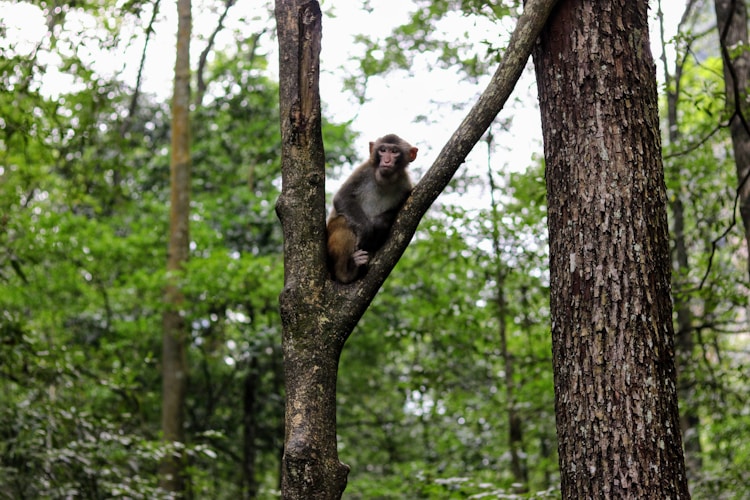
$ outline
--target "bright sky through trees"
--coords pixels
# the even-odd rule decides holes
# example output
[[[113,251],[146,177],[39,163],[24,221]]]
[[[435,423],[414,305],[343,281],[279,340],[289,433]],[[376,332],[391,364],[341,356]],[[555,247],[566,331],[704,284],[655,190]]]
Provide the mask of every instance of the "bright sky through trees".
[[[373,10],[363,10],[359,2],[324,0],[320,3],[325,14],[321,60],[321,93],[324,111],[334,121],[353,120],[353,129],[361,133],[362,144],[386,133],[395,132],[420,145],[420,160],[412,167],[417,176],[433,162],[437,153],[463,117],[465,110],[457,108],[456,103],[470,104],[484,87],[490,74],[476,83],[467,81],[451,71],[432,67],[427,57],[417,58],[411,75],[398,71],[383,77],[370,78],[367,90],[368,101],[361,106],[342,92],[342,73],[357,71],[358,46],[351,41],[358,33],[373,38],[387,36],[393,28],[407,20],[411,6],[401,0],[381,0]],[[541,133],[533,75],[527,71],[514,92],[516,99],[498,116],[499,120],[511,119],[507,135],[501,134],[497,137],[505,165],[512,170],[524,170],[532,161],[532,154],[541,155]],[[161,15],[146,63],[143,86],[144,91],[164,96],[170,95],[173,75],[175,8],[173,1],[162,2]],[[0,41],[0,47],[21,52],[32,52],[45,34],[44,16],[39,8],[28,4],[2,1],[0,5],[0,21],[7,29],[7,36]],[[143,42],[142,28],[127,24],[120,29],[120,38],[133,40],[122,57],[100,57],[94,44],[82,43],[76,50],[88,50],[97,70],[105,74],[120,73],[127,82],[134,83]],[[233,32],[269,29],[270,11],[258,8],[257,2],[238,2],[227,17],[226,28],[217,39],[217,49],[233,46]],[[485,19],[476,20],[454,13],[438,24],[446,39],[459,38],[466,32],[479,43],[483,40],[490,40],[503,47],[506,40],[496,40],[498,29]],[[202,10],[201,2],[193,2],[194,30],[200,47],[216,23],[218,12]],[[58,88],[72,85],[71,78],[56,71],[54,60],[50,60],[43,87],[44,91],[53,94]],[[663,2],[667,39],[673,36],[683,6],[676,2]],[[655,4],[651,10],[652,49],[655,60],[661,55]],[[276,78],[275,41],[265,38],[272,78]],[[66,23],[78,23],[87,30],[93,23],[74,12],[67,16]],[[472,156],[483,165],[486,153],[483,149],[472,153],[467,161],[472,164]],[[511,21],[500,30],[505,39],[514,25]],[[426,116],[426,120],[412,121],[416,116]],[[336,189],[333,181],[329,190]],[[200,50],[193,50],[194,58]]]

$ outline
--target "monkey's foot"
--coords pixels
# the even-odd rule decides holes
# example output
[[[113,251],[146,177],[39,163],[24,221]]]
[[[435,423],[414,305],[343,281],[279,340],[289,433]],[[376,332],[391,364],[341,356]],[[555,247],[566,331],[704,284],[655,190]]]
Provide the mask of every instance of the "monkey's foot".
[[[368,263],[369,259],[368,252],[360,249],[355,251],[352,255],[353,262],[358,266],[362,266]]]

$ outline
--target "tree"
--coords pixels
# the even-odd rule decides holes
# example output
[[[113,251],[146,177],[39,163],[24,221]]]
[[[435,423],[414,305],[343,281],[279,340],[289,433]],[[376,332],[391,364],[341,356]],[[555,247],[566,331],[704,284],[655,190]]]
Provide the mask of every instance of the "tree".
[[[320,7],[316,1],[276,0],[276,13],[280,55],[280,106],[282,141],[282,193],[277,203],[277,211],[284,230],[285,284],[280,297],[286,389],[286,411],[285,448],[282,466],[282,494],[289,499],[339,498],[344,491],[349,468],[339,461],[336,446],[336,380],[339,359],[344,343],[408,244],[422,216],[448,183],[471,149],[478,142],[506,101],[528,58],[533,44],[554,2],[550,0],[531,1],[527,5],[512,36],[505,58],[477,103],[443,149],[440,157],[416,187],[397,218],[388,242],[371,263],[366,277],[348,286],[340,286],[327,278],[324,237],[325,233],[324,159],[320,125],[320,101],[318,86],[321,21]]]
[[[689,498],[680,434],[675,375],[666,200],[660,146],[655,77],[649,45],[646,1],[612,1],[605,10],[590,0],[562,0],[545,28],[534,53],[544,136],[549,215],[552,333],[562,498]]]
[[[750,82],[750,50],[748,50],[748,31],[747,2],[738,0],[715,0],[714,4],[720,39],[721,54],[723,62],[727,112],[730,116],[729,121],[737,175],[737,198],[739,202],[739,209],[743,223],[746,243],[750,249],[750,127],[747,120],[747,89]],[[750,259],[747,266],[750,273]]]
[[[685,228],[686,212],[683,193],[679,186],[689,180],[682,178],[678,169],[671,170],[678,170],[672,174],[678,187],[669,198],[672,224],[673,254],[676,281],[678,285],[673,288],[674,307],[676,320],[675,349],[678,384],[678,398],[682,403],[680,419],[687,471],[691,478],[697,477],[701,469],[700,418],[692,402],[693,396],[687,374],[693,359],[694,343],[693,313],[690,302],[691,297],[680,288],[690,271],[689,262],[688,245]],[[664,38],[663,22],[661,28],[662,62],[664,71],[667,112],[667,145],[675,145],[681,140],[681,134],[678,111],[685,61],[680,59],[674,64],[674,70],[670,71],[666,56],[666,42]],[[696,3],[694,0],[687,3],[678,31],[682,32],[691,16]]]
[[[185,441],[184,416],[188,377],[187,346],[189,333],[184,308],[184,296],[180,287],[180,276],[188,259],[189,252],[190,172],[190,66],[189,49],[191,34],[191,0],[179,0],[177,5],[178,11],[177,50],[175,66],[174,91],[172,106],[172,146],[170,172],[171,198],[167,268],[168,280],[165,292],[165,309],[163,313],[162,381],[162,424],[163,440],[172,445],[160,465],[161,487],[181,495],[185,489],[183,455]]]
[[[725,99],[727,93],[733,94],[741,89],[725,82],[726,63],[720,53],[739,58],[730,73],[741,74],[743,44],[721,42],[723,29],[715,30],[709,24],[716,15],[714,2],[705,2],[687,1],[675,38],[668,40],[662,35],[662,46],[671,44],[675,49],[672,70],[667,67],[667,50],[662,55],[666,87],[666,111],[664,157],[670,213],[673,266],[673,294],[676,324],[675,346],[678,375],[678,394],[687,469],[691,492],[697,498],[744,498],[747,494],[746,482],[736,468],[747,469],[745,439],[737,440],[738,409],[735,382],[746,381],[744,362],[733,353],[746,347],[741,332],[748,330],[744,312],[747,302],[747,268],[745,231],[736,210],[741,201],[737,178],[743,155],[733,154],[733,138],[742,127],[740,109]],[[734,19],[742,13],[723,12]],[[732,23],[735,30],[743,25]]]
[[[518,409],[517,398],[514,377],[514,360],[508,348],[508,333],[507,323],[510,316],[507,293],[505,289],[508,267],[503,261],[503,255],[500,237],[500,220],[498,203],[495,197],[495,182],[491,168],[488,168],[488,175],[491,203],[491,214],[489,218],[492,226],[493,267],[495,268],[497,316],[500,351],[504,364],[504,369],[508,427],[508,446],[511,458],[511,469],[514,480],[514,484],[519,485],[516,489],[520,492],[526,492],[528,483],[528,469],[521,450],[523,439],[523,424]],[[493,135],[489,133],[487,139],[488,151],[492,149]]]

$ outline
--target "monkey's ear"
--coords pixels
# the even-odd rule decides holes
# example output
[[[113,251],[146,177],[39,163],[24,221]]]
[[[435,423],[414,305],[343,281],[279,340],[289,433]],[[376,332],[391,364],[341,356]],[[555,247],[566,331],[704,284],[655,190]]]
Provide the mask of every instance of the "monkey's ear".
[[[369,141],[369,149],[370,155],[372,155],[375,143],[371,141],[370,143]]]
[[[414,147],[412,147],[409,151],[409,162],[413,162],[416,158],[417,156],[418,148]]]

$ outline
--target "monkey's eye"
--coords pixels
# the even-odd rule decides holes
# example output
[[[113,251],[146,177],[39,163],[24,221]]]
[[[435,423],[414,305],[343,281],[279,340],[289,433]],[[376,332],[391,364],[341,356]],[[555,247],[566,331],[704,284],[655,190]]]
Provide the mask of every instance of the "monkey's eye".
[[[378,148],[378,152],[382,154],[383,153],[389,153],[395,156],[400,156],[401,151],[400,150],[397,146],[387,145],[382,145]]]

